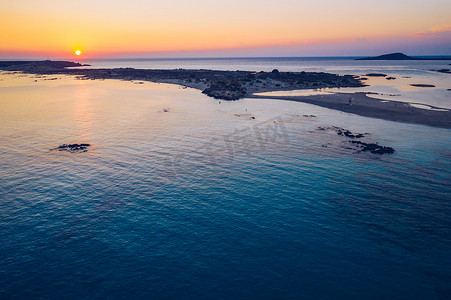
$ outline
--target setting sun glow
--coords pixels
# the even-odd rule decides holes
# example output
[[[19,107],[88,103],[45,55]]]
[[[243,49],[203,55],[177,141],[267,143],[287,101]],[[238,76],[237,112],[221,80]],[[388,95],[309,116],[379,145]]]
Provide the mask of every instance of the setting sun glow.
[[[0,57],[7,58],[22,57],[57,58],[134,57],[211,57],[328,56],[377,55],[381,53],[403,52],[412,55],[432,54],[449,55],[451,40],[451,0],[379,0],[376,5],[367,6],[371,1],[348,0],[344,1],[324,0],[313,1],[301,0],[246,0],[230,0],[226,1],[194,0],[151,1],[133,0],[125,1],[95,0],[62,1],[54,0],[28,1],[10,1],[2,0],[0,6]]]

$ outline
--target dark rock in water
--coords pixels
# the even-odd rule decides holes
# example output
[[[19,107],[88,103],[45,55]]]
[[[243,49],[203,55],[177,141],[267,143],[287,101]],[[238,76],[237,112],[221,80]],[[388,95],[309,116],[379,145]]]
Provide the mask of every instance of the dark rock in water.
[[[385,77],[388,75],[381,73],[368,73],[370,74],[366,74],[366,76],[371,77]]]
[[[410,84],[410,86],[419,87],[429,88],[433,88],[437,86],[429,84]]]
[[[280,73],[278,69],[273,69],[271,73],[274,74],[279,74]]]
[[[360,133],[353,133],[347,129],[342,128],[335,126],[331,127],[318,127],[317,130],[322,131],[334,131],[338,134],[337,135],[345,136],[349,138],[360,138],[365,137],[365,135]]]
[[[368,133],[363,134],[361,133],[353,133],[347,129],[342,128],[335,126],[331,126],[333,127],[318,127],[317,130],[320,131],[334,131],[338,134],[336,135],[345,136],[349,138],[360,138],[365,137],[366,134],[370,134]]]
[[[90,145],[91,144],[83,143],[81,144],[63,144],[57,147],[58,148],[49,149],[52,150],[65,151],[74,153],[77,152],[87,152],[87,150]]]
[[[437,72],[449,74],[451,74],[451,70],[449,69],[440,69],[438,70],[434,70]]]
[[[394,80],[397,78],[395,77],[386,77],[386,80]]]
[[[335,126],[330,127],[318,127],[317,130],[320,131],[335,131],[338,135],[353,139],[351,140],[347,140],[348,142],[353,144],[356,147],[342,147],[345,149],[353,150],[359,152],[369,152],[375,154],[391,154],[395,152],[394,148],[383,146],[378,145],[380,144],[374,143],[367,143],[360,141],[353,140],[360,138],[365,137],[365,135],[369,135],[370,133],[363,134],[359,133],[355,134],[346,129]],[[324,144],[322,147],[326,147]]]
[[[368,151],[374,154],[392,154],[396,151],[393,148],[385,146],[378,145],[377,143],[366,143],[359,141],[350,141],[350,143],[352,143],[356,145],[360,148],[359,152],[366,152]]]
[[[354,134],[350,131],[346,129],[338,128],[336,131],[338,135],[343,135],[350,138],[360,138],[364,137],[364,135],[359,133],[358,134]]]

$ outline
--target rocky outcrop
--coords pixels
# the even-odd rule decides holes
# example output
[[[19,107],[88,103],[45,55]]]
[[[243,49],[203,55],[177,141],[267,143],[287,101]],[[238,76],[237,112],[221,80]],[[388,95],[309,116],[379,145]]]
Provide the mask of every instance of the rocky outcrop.
[[[451,74],[451,70],[449,69],[440,69],[438,70],[436,70],[434,71],[447,74]]]
[[[80,144],[63,144],[55,148],[49,150],[53,151],[51,150],[65,151],[73,153],[82,152],[87,152],[90,145],[91,144],[84,143]]]
[[[371,143],[363,142],[357,139],[363,138],[371,134],[369,133],[364,134],[360,133],[353,133],[347,129],[335,126],[330,127],[318,127],[317,130],[319,131],[328,132],[332,131],[337,133],[337,135],[345,137],[350,139],[345,140],[347,145],[347,142],[351,143],[354,147],[350,148],[349,146],[342,147],[345,149],[349,149],[357,152],[354,153],[369,152],[373,154],[393,154],[395,151],[392,147],[382,146],[377,143]],[[322,145],[322,147],[329,147],[326,145]]]
[[[385,146],[382,146],[376,143],[367,143],[359,141],[353,141],[355,140],[349,142],[355,145],[359,148],[359,152],[370,152],[374,154],[392,154],[396,151],[393,148]]]
[[[436,87],[435,85],[427,84],[410,84],[410,86],[417,87],[428,88],[432,88]]]
[[[237,100],[245,96],[247,92],[246,88],[244,88],[240,82],[236,81],[229,82],[221,81],[217,81],[212,83],[210,87],[201,92],[209,96],[217,99],[230,100]]]
[[[366,74],[366,76],[371,77],[385,77],[388,75],[381,73],[368,73],[370,74]]]
[[[360,138],[365,137],[365,134],[359,133],[353,133],[347,129],[335,126],[331,126],[333,127],[318,127],[317,130],[322,131],[334,131],[338,134],[337,135],[345,136],[349,138]]]

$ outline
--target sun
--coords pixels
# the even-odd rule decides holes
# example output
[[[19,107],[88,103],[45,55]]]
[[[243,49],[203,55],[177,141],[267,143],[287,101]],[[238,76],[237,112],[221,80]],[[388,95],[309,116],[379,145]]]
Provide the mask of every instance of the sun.
[[[82,51],[80,50],[76,50],[75,53],[78,57],[79,56],[82,54]]]

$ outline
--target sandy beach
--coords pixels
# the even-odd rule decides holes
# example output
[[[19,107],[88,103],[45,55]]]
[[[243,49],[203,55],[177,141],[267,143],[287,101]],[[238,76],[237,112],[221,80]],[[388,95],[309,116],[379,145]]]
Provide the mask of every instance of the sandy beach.
[[[430,106],[430,109],[415,107],[406,102],[385,100],[370,97],[363,93],[335,93],[337,94],[308,96],[274,96],[252,95],[250,98],[294,101],[308,103],[324,107],[362,116],[376,118],[393,121],[410,123],[427,125],[445,128],[451,128],[451,110]]]

